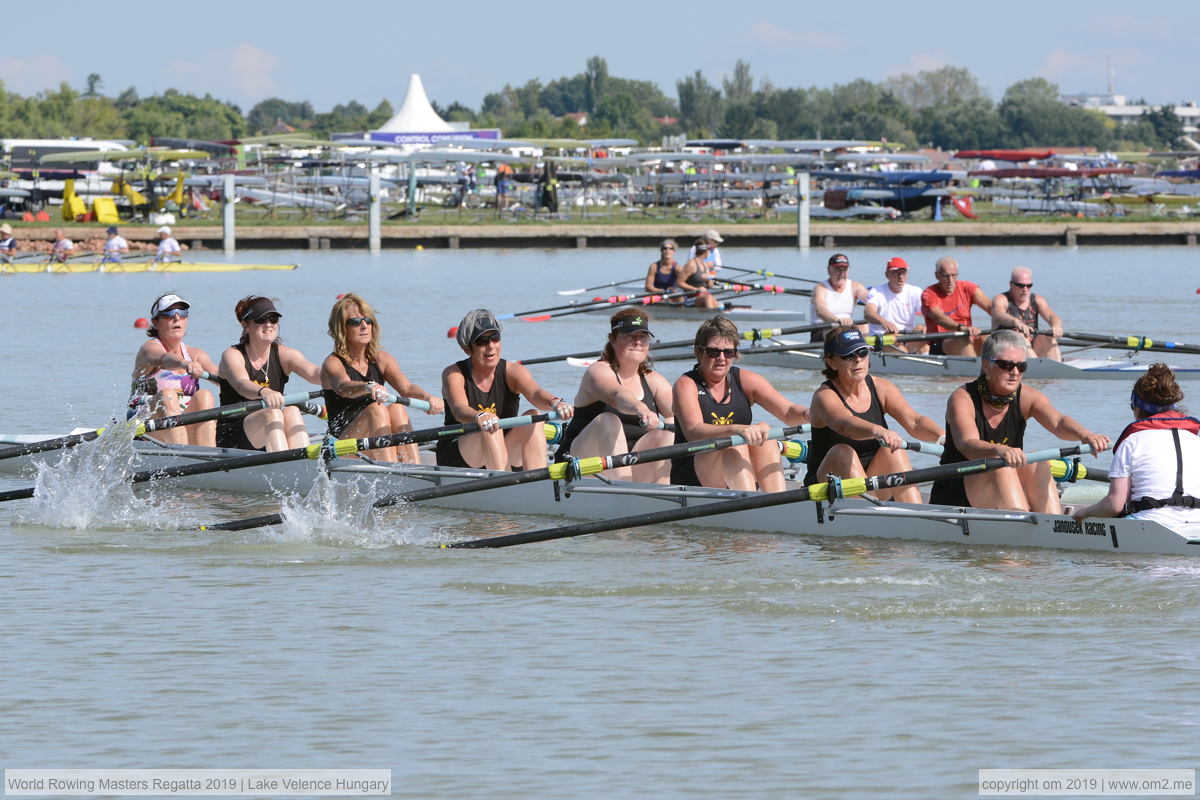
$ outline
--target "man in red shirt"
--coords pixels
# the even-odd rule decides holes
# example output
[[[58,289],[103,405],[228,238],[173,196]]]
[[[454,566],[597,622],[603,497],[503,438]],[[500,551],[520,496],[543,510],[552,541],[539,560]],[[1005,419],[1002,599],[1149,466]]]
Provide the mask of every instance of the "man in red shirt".
[[[980,330],[972,325],[972,304],[990,313],[991,301],[975,283],[958,279],[959,267],[953,257],[939,258],[935,265],[935,276],[938,282],[926,288],[921,294],[921,304],[928,332],[965,331],[970,336],[932,342],[930,354],[939,354],[978,356]]]

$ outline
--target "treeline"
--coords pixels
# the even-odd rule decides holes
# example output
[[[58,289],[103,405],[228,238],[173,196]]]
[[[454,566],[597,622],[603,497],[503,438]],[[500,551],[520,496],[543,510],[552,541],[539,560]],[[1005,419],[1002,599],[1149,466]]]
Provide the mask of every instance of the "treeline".
[[[827,88],[777,88],[767,81],[754,82],[749,63],[739,60],[718,87],[699,70],[677,81],[673,99],[652,82],[609,76],[606,61],[597,55],[587,60],[584,72],[544,84],[538,79],[487,94],[478,110],[457,102],[435,108],[446,120],[470,122],[473,127],[501,129],[506,137],[633,138],[647,145],[659,144],[664,136],[776,139],[844,138],[878,140],[946,149],[1042,146],[1091,146],[1104,150],[1171,148],[1184,130],[1170,105],[1146,114],[1135,124],[1121,126],[1099,113],[1061,103],[1058,86],[1040,77],[1010,85],[997,104],[968,70],[956,66],[902,75],[877,83],[861,79]],[[67,85],[26,98],[7,92],[0,81],[0,138],[46,138],[72,136],[133,139],[144,143],[154,136],[206,139],[232,139],[269,132],[280,122],[319,136],[378,128],[394,114],[387,99],[370,109],[354,100],[318,114],[310,102],[271,98],[258,103],[245,115],[235,104],[171,90],[142,99],[132,87],[112,98],[101,94],[101,76],[92,74],[82,92]],[[586,114],[586,126],[576,120]]]

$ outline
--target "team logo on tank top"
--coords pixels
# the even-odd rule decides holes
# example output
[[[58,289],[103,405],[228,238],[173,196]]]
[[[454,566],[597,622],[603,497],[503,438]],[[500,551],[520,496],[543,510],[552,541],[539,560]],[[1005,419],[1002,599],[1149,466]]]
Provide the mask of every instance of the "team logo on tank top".
[[[709,413],[712,418],[711,424],[716,425],[732,425],[733,423],[734,412],[732,411],[725,415],[721,415],[714,412]]]
[[[481,413],[488,413],[497,414],[497,408],[496,403],[492,403],[492,404],[485,406],[482,404],[477,404],[477,410]]]

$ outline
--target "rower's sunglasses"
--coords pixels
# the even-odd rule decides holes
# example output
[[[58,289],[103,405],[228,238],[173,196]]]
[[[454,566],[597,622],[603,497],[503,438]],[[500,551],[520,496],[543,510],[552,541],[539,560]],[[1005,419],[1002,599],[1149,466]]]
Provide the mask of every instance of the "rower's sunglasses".
[[[374,320],[369,317],[351,317],[346,319],[345,324],[350,327],[358,327],[363,324],[374,326]]]
[[[860,348],[850,353],[838,356],[843,360],[849,362],[857,361],[868,357],[870,353],[870,348]]]
[[[1016,369],[1019,373],[1024,374],[1028,368],[1028,361],[1023,361],[1017,362],[1004,359],[989,359],[1001,370],[1007,372]]]
[[[269,314],[253,321],[256,325],[274,324],[278,325],[281,316],[277,314]]]
[[[660,248],[660,251],[675,251],[676,247],[665,246]]]
[[[473,345],[484,346],[488,344],[501,341],[501,336],[500,332],[489,332],[481,335],[473,340]]]
[[[703,349],[706,356],[711,359],[716,359],[722,356],[729,360],[736,358],[738,354],[738,348],[727,348],[705,347]]]
[[[1031,283],[1023,283],[1012,281],[1009,282],[1015,287],[1026,289],[1031,289],[1033,285],[1032,281]]]
[[[187,319],[189,316],[189,309],[169,309],[164,311],[160,312],[158,316],[168,318],[178,318]]]

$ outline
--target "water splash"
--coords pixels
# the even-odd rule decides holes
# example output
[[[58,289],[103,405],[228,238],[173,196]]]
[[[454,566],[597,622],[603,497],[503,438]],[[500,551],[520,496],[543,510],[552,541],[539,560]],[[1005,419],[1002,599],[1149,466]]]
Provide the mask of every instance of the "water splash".
[[[134,421],[110,425],[98,439],[64,450],[59,458],[36,462],[35,494],[18,513],[18,519],[24,523],[78,530],[113,526],[125,527],[136,517],[142,503],[135,498],[129,480],[134,471],[136,458],[133,442]]]
[[[428,532],[406,521],[407,509],[399,505],[385,513],[373,507],[373,502],[382,492],[377,492],[375,483],[362,480],[344,482],[332,479],[322,471],[306,495],[287,494],[282,497],[281,506],[284,522],[280,525],[269,529],[268,537],[281,542],[306,541],[336,547],[380,549],[409,544],[429,544]]]

